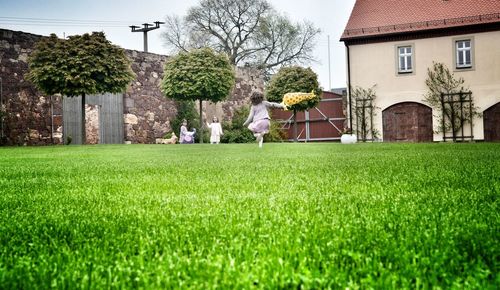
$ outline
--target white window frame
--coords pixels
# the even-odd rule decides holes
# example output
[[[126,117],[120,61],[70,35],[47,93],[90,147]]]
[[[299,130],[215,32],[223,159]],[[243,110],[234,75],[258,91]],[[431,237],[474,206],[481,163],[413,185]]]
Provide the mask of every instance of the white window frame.
[[[398,45],[397,47],[396,45],[397,59],[397,70],[398,74],[404,74],[413,73],[414,71],[414,66],[415,62],[414,55],[414,46],[412,45]],[[411,66],[412,67],[408,68],[408,59],[410,60]],[[401,63],[401,58],[403,58],[404,64]],[[404,52],[401,52],[401,49],[404,49]],[[410,50],[408,53],[408,49]]]
[[[459,40],[455,40],[455,65],[456,69],[469,69],[473,67],[473,40],[471,39],[457,39]],[[462,56],[464,61],[463,63],[459,63],[460,56]],[[467,52],[469,52],[469,59],[467,59]],[[460,44],[463,44],[463,47],[459,47]],[[468,41],[469,46],[465,46]]]
[[[475,42],[474,35],[465,35],[461,36],[452,38],[452,43],[451,43],[453,59],[453,70],[456,72],[464,72],[468,71],[475,70]],[[464,41],[470,41],[470,64],[462,65],[458,64],[459,57],[459,53],[463,53],[463,50],[457,50],[459,41],[460,42]]]

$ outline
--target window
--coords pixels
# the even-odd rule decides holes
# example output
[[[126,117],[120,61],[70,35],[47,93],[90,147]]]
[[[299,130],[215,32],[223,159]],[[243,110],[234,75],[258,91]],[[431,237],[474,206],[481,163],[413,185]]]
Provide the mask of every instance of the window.
[[[459,68],[471,68],[472,66],[472,44],[470,39],[466,40],[460,40],[456,41],[456,67]]]
[[[398,47],[398,56],[399,62],[398,69],[398,73],[410,73],[413,71],[412,58],[413,53],[412,46],[400,46],[402,47]]]

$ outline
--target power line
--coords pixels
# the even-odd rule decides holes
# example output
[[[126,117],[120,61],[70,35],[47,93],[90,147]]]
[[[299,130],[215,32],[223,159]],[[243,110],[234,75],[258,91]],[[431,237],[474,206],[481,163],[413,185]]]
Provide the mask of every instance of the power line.
[[[68,26],[77,27],[97,27],[116,28],[123,28],[127,26],[125,25],[109,25],[89,24],[60,24],[40,23],[15,23],[1,22],[0,20],[0,25],[21,26],[37,26],[58,27],[70,27]]]
[[[126,24],[132,21],[133,20],[93,20],[85,19],[87,20],[81,19],[65,19],[47,18],[43,18],[21,17],[14,17],[0,16],[0,20],[6,20],[16,22],[38,22],[61,23],[67,23],[65,22],[73,23],[86,23],[93,24],[97,23],[114,24]],[[139,22],[141,21],[136,21]]]

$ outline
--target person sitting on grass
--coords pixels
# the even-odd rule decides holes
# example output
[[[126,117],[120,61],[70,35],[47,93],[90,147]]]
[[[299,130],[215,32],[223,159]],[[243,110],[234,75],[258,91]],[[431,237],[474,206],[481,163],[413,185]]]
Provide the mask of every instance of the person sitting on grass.
[[[179,143],[182,144],[190,144],[194,143],[194,136],[196,132],[196,129],[193,128],[193,131],[188,131],[187,126],[187,120],[184,119],[182,123],[182,125],[180,129],[180,134]]]
[[[265,101],[262,93],[254,92],[251,96],[251,100],[252,106],[249,115],[247,119],[243,125],[248,127],[253,133],[258,143],[260,148],[262,148],[264,135],[269,132],[270,124],[270,119],[267,107],[285,109],[287,108],[284,105],[277,103]]]

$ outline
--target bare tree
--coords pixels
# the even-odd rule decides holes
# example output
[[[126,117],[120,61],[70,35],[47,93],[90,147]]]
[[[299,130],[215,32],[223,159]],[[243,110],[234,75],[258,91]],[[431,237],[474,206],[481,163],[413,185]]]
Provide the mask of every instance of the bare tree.
[[[304,64],[313,60],[312,52],[315,44],[315,38],[321,32],[309,22],[293,23],[286,17],[276,12],[266,0],[201,0],[199,5],[189,9],[188,14],[182,18],[175,16],[168,16],[166,20],[166,31],[163,36],[168,47],[173,48],[172,52],[185,51],[206,46],[210,47],[217,51],[226,53],[231,63],[235,65],[250,65],[269,71],[284,65],[299,64]]]
[[[314,60],[312,54],[315,44],[315,37],[321,32],[314,27],[312,23],[305,21],[301,24],[293,24],[288,18],[278,15],[274,15],[263,20],[256,34],[255,40],[257,49],[256,54],[256,64],[262,68],[268,69],[284,65],[301,64],[307,63]],[[241,53],[241,59],[247,56]]]

